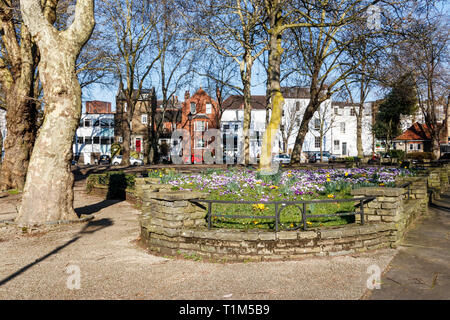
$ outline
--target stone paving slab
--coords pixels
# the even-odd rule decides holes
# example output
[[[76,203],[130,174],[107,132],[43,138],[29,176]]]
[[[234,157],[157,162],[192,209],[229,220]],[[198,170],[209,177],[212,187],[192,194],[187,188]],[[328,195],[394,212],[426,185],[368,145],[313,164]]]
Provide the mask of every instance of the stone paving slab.
[[[450,192],[441,196],[441,200],[435,200],[427,215],[416,221],[407,234],[397,254],[388,267],[381,279],[381,288],[365,294],[365,299],[382,300],[401,299],[416,300],[441,299],[446,300],[450,299]]]

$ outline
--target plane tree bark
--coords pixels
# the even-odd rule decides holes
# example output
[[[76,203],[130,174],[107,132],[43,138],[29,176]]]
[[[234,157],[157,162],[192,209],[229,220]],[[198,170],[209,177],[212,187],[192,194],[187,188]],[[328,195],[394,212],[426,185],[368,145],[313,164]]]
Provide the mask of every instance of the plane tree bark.
[[[73,207],[73,188],[74,178],[70,168],[70,161],[72,157],[72,146],[73,138],[81,116],[81,89],[76,74],[76,60],[82,48],[89,38],[94,27],[94,0],[77,0],[74,21],[66,30],[59,31],[50,24],[45,18],[41,4],[39,0],[20,0],[23,20],[40,51],[41,60],[39,66],[39,72],[44,92],[45,110],[45,116],[34,146],[30,161],[19,214],[16,220],[19,225],[33,225],[56,220],[69,220],[78,219]]]
[[[4,94],[7,124],[7,134],[4,144],[5,154],[0,173],[0,189],[23,189],[28,166],[38,127],[38,108],[37,99],[39,95],[37,75],[36,71],[39,60],[39,53],[26,26],[22,24],[20,14],[14,13],[18,6],[18,2],[13,0],[1,0],[0,5],[0,22],[2,49],[2,53],[0,57],[0,82]],[[57,0],[40,0],[45,9],[43,14],[50,23],[54,23]]]

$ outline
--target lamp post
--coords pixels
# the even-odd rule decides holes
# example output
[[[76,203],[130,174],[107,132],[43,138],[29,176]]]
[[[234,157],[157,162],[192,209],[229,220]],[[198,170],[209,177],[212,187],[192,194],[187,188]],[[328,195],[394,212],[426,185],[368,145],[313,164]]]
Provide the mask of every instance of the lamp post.
[[[191,160],[191,164],[193,163],[192,148],[193,143],[192,134],[191,124],[193,116],[193,115],[190,111],[188,115],[189,125],[189,135],[190,135],[189,139],[191,140],[190,143],[190,150],[191,156],[190,154]]]

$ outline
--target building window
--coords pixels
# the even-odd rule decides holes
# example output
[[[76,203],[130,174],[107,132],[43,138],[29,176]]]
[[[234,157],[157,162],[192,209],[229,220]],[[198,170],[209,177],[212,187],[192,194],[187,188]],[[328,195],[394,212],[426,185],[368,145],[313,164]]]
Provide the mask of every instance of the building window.
[[[84,120],[84,127],[90,127],[91,125],[91,121],[89,120]]]
[[[85,144],[88,144],[86,145],[91,144],[92,144],[92,138],[90,137],[85,137],[84,142],[85,140]]]
[[[409,147],[410,150],[413,150],[413,144],[410,144]]]
[[[76,140],[77,144],[83,144],[84,141],[82,140],[84,140],[83,137],[77,137]]]
[[[320,148],[320,137],[315,137],[315,148]]]
[[[196,112],[196,106],[194,102],[191,102],[190,105],[190,112],[191,114],[195,114]]]
[[[334,140],[334,148],[337,150],[339,150],[340,146],[340,141],[338,140]]]
[[[339,114],[339,112],[338,108],[334,108],[334,114],[337,115]]]
[[[206,114],[211,114],[212,112],[212,104],[207,103],[206,106]]]
[[[196,149],[201,149],[205,147],[205,140],[204,142],[203,138],[199,138],[197,139],[196,140],[195,145]]]
[[[108,120],[101,120],[100,122],[100,126],[103,128],[107,128],[111,125],[110,124]]]
[[[141,122],[142,124],[146,124],[148,123],[148,119],[146,114],[142,114],[144,115],[141,115]]]
[[[105,137],[102,137],[100,141],[102,145],[109,145],[110,143],[110,139]]]
[[[100,125],[100,121],[98,120],[96,120],[93,125],[94,127],[98,127]]]
[[[95,144],[99,144],[100,142],[100,137],[93,137],[93,143]]]
[[[355,116],[356,115],[355,110],[356,109],[352,108],[350,110],[350,116]]]
[[[345,122],[341,122],[340,125],[340,129],[341,133],[345,133]]]
[[[194,130],[197,131],[202,131],[200,132],[206,131],[207,128],[206,123],[205,121],[198,121],[194,122]]]
[[[228,124],[224,124],[223,129],[224,131],[228,131],[230,129],[230,125]]]
[[[315,130],[319,130],[320,128],[320,119],[316,118],[315,120],[314,118],[314,128]]]
[[[300,102],[297,101],[296,103],[295,110],[296,108],[296,112],[300,111]]]
[[[417,144],[417,150],[421,150],[421,144],[419,144],[421,143]]]
[[[124,112],[127,112],[127,102],[125,102],[124,105]]]
[[[122,143],[123,141],[123,137],[119,137],[118,140],[119,143]]]

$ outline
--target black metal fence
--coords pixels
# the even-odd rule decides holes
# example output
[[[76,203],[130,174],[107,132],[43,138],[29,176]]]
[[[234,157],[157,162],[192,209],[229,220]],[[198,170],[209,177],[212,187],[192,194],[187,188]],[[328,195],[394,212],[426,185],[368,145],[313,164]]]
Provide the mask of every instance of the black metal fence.
[[[397,187],[400,188],[407,188],[407,189],[404,194],[405,195],[407,195],[406,199],[410,200],[411,188],[411,182],[407,182],[403,184]]]
[[[375,197],[354,197],[356,198],[342,199],[307,200],[291,201],[242,201],[220,200],[213,200],[199,199],[191,200],[191,202],[198,203],[204,203],[206,204],[207,214],[208,230],[213,227],[213,217],[236,219],[271,219],[275,221],[275,232],[279,231],[280,223],[280,214],[287,206],[294,206],[298,208],[301,216],[301,225],[303,230],[307,230],[307,218],[331,217],[357,215],[359,214],[361,218],[361,224],[364,224],[364,204],[375,199]],[[217,214],[213,213],[213,204],[247,204],[252,205],[257,204],[274,205],[274,215],[239,215]],[[341,203],[343,202],[356,202],[355,209],[359,207],[359,211],[347,212],[340,212],[332,214],[320,214],[308,215],[306,209],[307,204],[328,203]],[[291,230],[300,228],[300,226],[290,229]]]

